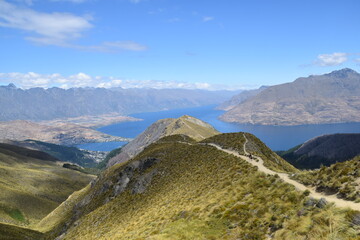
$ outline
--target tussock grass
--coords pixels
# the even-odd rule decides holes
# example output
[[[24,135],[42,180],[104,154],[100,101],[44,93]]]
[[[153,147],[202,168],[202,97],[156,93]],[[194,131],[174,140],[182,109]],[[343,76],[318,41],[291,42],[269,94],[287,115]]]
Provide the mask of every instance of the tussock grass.
[[[92,197],[90,202],[81,206],[71,203],[67,212],[74,210],[81,218],[70,219],[70,214],[65,214],[67,219],[52,221],[59,230],[62,226],[55,223],[67,222],[68,230],[65,239],[157,239],[222,239],[226,240],[245,239],[265,239],[272,235],[276,239],[308,239],[312,240],[331,239],[335,236],[339,239],[354,239],[360,236],[351,223],[348,210],[338,210],[330,205],[326,208],[322,209],[311,206],[306,208],[303,203],[307,201],[306,194],[296,191],[293,186],[284,182],[276,176],[269,176],[257,171],[253,166],[240,159],[217,150],[212,147],[199,144],[191,145],[178,142],[179,137],[173,137],[174,142],[170,142],[169,138],[149,146],[130,162],[151,157],[161,160],[144,172],[146,173],[156,169],[157,173],[144,193],[135,195],[131,190],[131,182],[125,191],[113,199],[109,198],[113,193],[113,187],[118,178],[130,163],[116,165],[104,172],[94,186],[79,194],[79,201]],[[51,221],[56,215],[47,217],[47,221]],[[135,172],[135,176],[145,173]],[[113,186],[105,190],[104,186]]]
[[[333,194],[337,194],[341,198],[358,202],[360,202],[360,155],[351,160],[343,162],[339,162],[332,165],[328,167],[322,166],[320,169],[307,171],[303,171],[292,176],[296,180],[306,185],[314,186],[319,191]]]

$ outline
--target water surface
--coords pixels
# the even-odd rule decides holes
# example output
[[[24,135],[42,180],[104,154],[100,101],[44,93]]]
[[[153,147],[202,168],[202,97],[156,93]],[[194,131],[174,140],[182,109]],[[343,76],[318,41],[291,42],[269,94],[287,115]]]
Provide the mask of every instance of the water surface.
[[[134,138],[157,120],[165,118],[177,118],[183,115],[189,115],[200,119],[212,125],[219,131],[224,133],[244,131],[245,132],[249,132],[255,135],[268,145],[273,150],[286,150],[302,143],[316,136],[334,133],[360,133],[360,123],[321,124],[317,125],[283,126],[268,126],[244,124],[239,124],[222,122],[217,118],[224,112],[219,110],[215,110],[215,105],[207,106],[192,108],[180,109],[157,112],[140,113],[131,115],[131,116],[142,119],[144,121],[132,122],[127,122],[115,124],[99,128],[99,131],[112,135],[130,138]],[[87,144],[88,148],[96,147],[98,145]],[[102,143],[104,146],[109,144],[109,149],[114,146],[110,146],[113,143]]]

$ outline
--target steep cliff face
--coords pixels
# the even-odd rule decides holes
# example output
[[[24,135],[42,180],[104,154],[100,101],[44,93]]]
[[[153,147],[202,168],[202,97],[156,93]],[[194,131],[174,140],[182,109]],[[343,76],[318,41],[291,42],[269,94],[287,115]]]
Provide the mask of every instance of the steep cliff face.
[[[300,78],[293,82],[270,87],[253,97],[241,103],[223,115],[222,114],[221,119],[228,122],[232,122],[256,124],[267,125],[291,125],[312,124],[329,123],[352,122],[360,122],[360,74],[350,69],[344,69],[321,75],[312,75],[306,78]]]
[[[202,140],[220,133],[210,125],[200,120],[190,116],[185,115],[177,119],[163,119],[158,121],[153,124],[137,137],[121,149],[121,153],[109,160],[108,166],[111,166],[115,164],[125,162],[135,156],[139,153],[147,146],[161,138],[165,136],[180,134],[188,136],[196,140]]]

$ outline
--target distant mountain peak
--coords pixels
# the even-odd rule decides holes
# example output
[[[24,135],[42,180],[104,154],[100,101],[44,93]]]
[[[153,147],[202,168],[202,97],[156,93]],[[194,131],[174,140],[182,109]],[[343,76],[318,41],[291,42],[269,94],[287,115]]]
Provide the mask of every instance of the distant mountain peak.
[[[328,76],[340,78],[345,78],[349,76],[350,74],[354,74],[359,75],[359,73],[352,69],[348,68],[344,68],[342,69],[333,71],[330,73],[325,75],[327,75]]]
[[[9,89],[17,89],[16,85],[12,83],[11,83],[6,86],[5,87]]]

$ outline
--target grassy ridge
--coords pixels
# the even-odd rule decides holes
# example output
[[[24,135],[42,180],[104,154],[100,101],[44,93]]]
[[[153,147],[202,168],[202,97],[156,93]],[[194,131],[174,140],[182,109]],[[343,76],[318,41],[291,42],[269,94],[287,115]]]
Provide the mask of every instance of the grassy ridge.
[[[0,216],[0,222],[10,223],[23,226],[35,223],[40,220],[59,205],[63,201],[73,192],[82,188],[94,177],[83,174],[76,171],[66,169],[62,167],[55,162],[28,157],[26,153],[27,149],[22,149],[19,154],[0,147]],[[29,154],[35,151],[29,150]]]
[[[304,193],[296,191],[293,186],[285,183],[275,176],[267,176],[245,161],[217,150],[213,147],[199,144],[193,145],[177,142],[181,137],[173,137],[176,141],[170,142],[171,138],[150,145],[129,163],[116,165],[104,172],[94,186],[88,189],[79,196],[78,204],[73,204],[67,211],[81,217],[79,222],[76,218],[65,220],[69,228],[64,239],[154,239],[158,240],[169,239],[265,239],[269,236],[279,239],[336,239],[355,239],[359,237],[351,222],[348,209],[339,211],[330,205],[320,209],[311,205],[306,205],[308,199]],[[116,189],[123,184],[119,179],[130,172],[130,168],[143,159],[159,159],[145,170],[136,170],[130,179],[126,188],[121,194],[114,196]],[[151,173],[156,173],[143,193],[133,193],[139,179]],[[54,225],[57,229],[61,228],[57,223],[62,221],[53,221]],[[76,221],[75,226],[71,221]],[[51,221],[51,217],[46,220]]]
[[[226,149],[235,150],[241,154],[245,154],[244,151],[244,143],[248,140],[246,144],[246,148],[247,152],[260,157],[264,160],[264,165],[270,169],[275,171],[282,172],[297,172],[297,169],[287,162],[280,157],[270,149],[260,140],[252,134],[248,133],[238,132],[240,133],[227,133],[214,136],[209,138],[202,141],[202,143],[213,143],[217,144]]]

